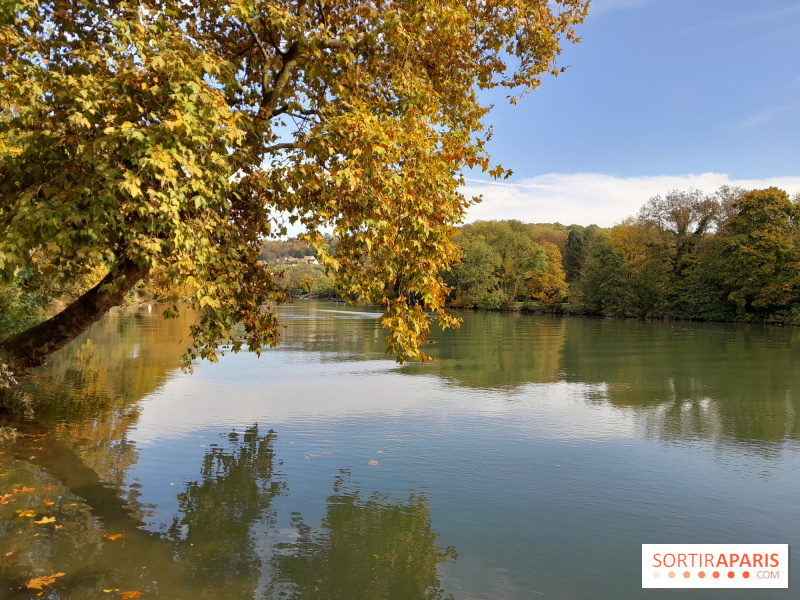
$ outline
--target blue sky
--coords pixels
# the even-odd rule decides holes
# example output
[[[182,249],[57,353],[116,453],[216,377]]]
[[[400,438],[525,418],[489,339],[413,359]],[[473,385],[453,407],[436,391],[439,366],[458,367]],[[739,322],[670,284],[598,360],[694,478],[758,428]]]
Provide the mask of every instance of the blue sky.
[[[800,3],[796,0],[692,0],[594,0],[585,23],[580,28],[581,44],[565,47],[558,64],[570,67],[557,78],[546,78],[541,87],[512,108],[499,94],[489,120],[495,132],[489,148],[494,160],[515,171],[511,179],[496,185],[480,174],[470,174],[466,192],[483,194],[484,202],[471,210],[467,218],[518,218],[525,221],[612,225],[633,213],[652,195],[678,188],[696,187],[711,192],[725,182],[751,188],[777,184],[791,193],[800,192]]]

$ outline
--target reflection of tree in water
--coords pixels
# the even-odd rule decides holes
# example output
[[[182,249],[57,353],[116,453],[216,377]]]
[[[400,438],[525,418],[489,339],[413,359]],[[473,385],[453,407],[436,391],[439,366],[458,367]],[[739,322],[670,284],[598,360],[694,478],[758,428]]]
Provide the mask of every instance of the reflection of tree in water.
[[[438,564],[456,556],[453,546],[443,549],[436,545],[437,534],[432,531],[427,497],[412,493],[407,503],[393,502],[384,494],[375,493],[363,500],[358,490],[348,489],[346,471],[336,479],[333,494],[327,500],[327,512],[319,532],[307,525],[299,514],[294,515],[293,524],[297,532],[296,542],[279,544],[271,562],[272,580],[265,597],[305,599],[363,599],[430,600],[442,598],[444,594],[437,571]]]
[[[261,573],[261,560],[256,550],[257,538],[252,528],[257,521],[271,526],[275,519],[270,509],[272,498],[281,493],[282,485],[273,479],[274,444],[275,434],[271,431],[262,436],[254,425],[240,435],[234,432],[228,434],[228,447],[213,447],[205,455],[201,470],[201,480],[187,484],[186,491],[179,495],[181,516],[175,518],[167,533],[167,538],[173,542],[183,576],[193,582],[191,589],[200,590],[195,597],[224,598],[252,598]]]
[[[481,389],[491,389],[515,387],[529,383],[546,383],[560,381],[563,377],[561,362],[568,323],[566,319],[510,313],[478,312],[472,313],[465,311],[456,314],[465,320],[458,331],[432,331],[432,338],[436,343],[429,352],[438,360],[424,365],[408,364],[403,368],[406,373],[436,375],[456,385]]]
[[[730,440],[750,444],[757,450],[766,442],[779,442],[800,435],[800,371],[796,366],[800,341],[800,330],[769,327],[675,324],[666,325],[629,322],[586,321],[571,323],[564,354],[564,371],[569,382],[607,383],[607,392],[601,399],[621,409],[634,410],[643,420],[646,434],[668,439]]]
[[[67,573],[47,590],[51,600],[103,598],[102,589],[135,589],[153,597],[249,600],[259,597],[328,598],[436,599],[443,597],[436,566],[455,554],[452,548],[437,548],[426,497],[413,494],[405,504],[376,493],[363,500],[359,491],[348,489],[344,475],[337,478],[320,532],[306,525],[299,514],[294,514],[297,542],[274,546],[276,516],[272,501],[286,489],[275,474],[274,432],[260,433],[256,425],[240,434],[232,432],[205,453],[197,481],[189,483],[178,496],[179,512],[165,532],[144,531],[137,517],[143,510],[134,499],[126,504],[74,455],[72,459],[58,450],[55,440],[41,453],[44,460],[40,467],[0,455],[0,464],[26,465],[24,476],[19,466],[6,473],[33,491],[13,495],[14,500],[0,507],[0,556],[12,551],[12,556],[0,565],[0,596],[15,599],[33,597],[23,586],[32,574]],[[17,517],[14,511],[29,508],[56,518],[61,531]],[[44,498],[56,498],[54,505],[43,505]],[[107,540],[110,534],[123,534],[120,540]],[[263,555],[271,542],[273,555]]]

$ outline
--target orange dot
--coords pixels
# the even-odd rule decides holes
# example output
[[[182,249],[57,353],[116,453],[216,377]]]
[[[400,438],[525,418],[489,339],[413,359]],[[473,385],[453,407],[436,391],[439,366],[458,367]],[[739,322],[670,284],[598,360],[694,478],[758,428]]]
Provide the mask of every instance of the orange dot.
[[[668,574],[668,575],[670,578],[674,578],[675,577],[675,573],[674,571],[670,571]]]
[[[714,578],[719,578],[720,574],[718,571],[714,571],[712,575],[713,575]]]
[[[728,574],[728,578],[732,578],[731,579],[735,577],[735,573],[733,571],[729,571]]]
[[[702,579],[705,578],[706,575],[704,571],[700,571],[699,573],[698,571],[698,577]]]
[[[660,572],[654,572],[653,575],[654,578],[660,578]]]
[[[690,577],[690,573],[689,571],[685,571],[683,574],[683,577],[688,579]]]
[[[742,577],[746,579],[750,577],[750,573],[746,571],[744,573],[743,571]]]

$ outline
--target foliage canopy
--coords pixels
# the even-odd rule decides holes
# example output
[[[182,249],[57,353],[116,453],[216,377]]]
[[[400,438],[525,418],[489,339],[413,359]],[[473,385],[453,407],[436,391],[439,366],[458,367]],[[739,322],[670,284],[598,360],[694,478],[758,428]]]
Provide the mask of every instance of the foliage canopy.
[[[85,302],[41,334],[54,341],[35,353],[21,342],[4,346],[34,364],[118,300],[113,292],[128,288],[156,268],[174,283],[194,286],[193,303],[202,313],[189,355],[214,359],[221,340],[257,351],[280,340],[273,307],[284,298],[271,272],[255,262],[263,239],[286,233],[280,213],[304,226],[307,238],[343,293],[384,305],[389,350],[401,360],[427,358],[421,348],[429,328],[426,311],[436,311],[443,327],[457,324],[443,309],[445,290],[438,272],[458,256],[450,237],[471,201],[458,191],[462,168],[480,168],[500,177],[505,170],[491,166],[484,145],[492,132],[482,122],[489,109],[478,101],[478,89],[507,88],[512,98],[539,85],[542,76],[560,72],[554,63],[564,40],[577,41],[572,27],[584,19],[589,0],[442,0],[148,1],[139,2],[2,0],[0,7],[0,142],[0,276],[8,283],[24,268],[70,280],[99,265],[109,273]],[[340,242],[334,253],[325,246],[322,233],[332,230]]]

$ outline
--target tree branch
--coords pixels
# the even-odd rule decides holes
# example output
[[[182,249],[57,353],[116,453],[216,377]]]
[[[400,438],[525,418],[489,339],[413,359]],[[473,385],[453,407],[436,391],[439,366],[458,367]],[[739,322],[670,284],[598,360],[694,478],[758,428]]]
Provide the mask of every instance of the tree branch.
[[[293,143],[281,143],[270,146],[264,149],[265,152],[272,152],[280,150],[289,149],[296,149],[301,147],[297,143],[291,142]]]
[[[248,23],[245,22],[246,27],[261,51],[263,55],[265,62],[270,62],[270,57],[267,52],[261,41],[255,32]]]
[[[293,42],[283,57],[284,61],[283,65],[275,77],[274,84],[268,92],[264,84],[263,95],[258,117],[259,120],[272,118],[277,106],[278,101],[289,80],[292,70],[298,61],[299,55],[299,46],[298,42]]]

